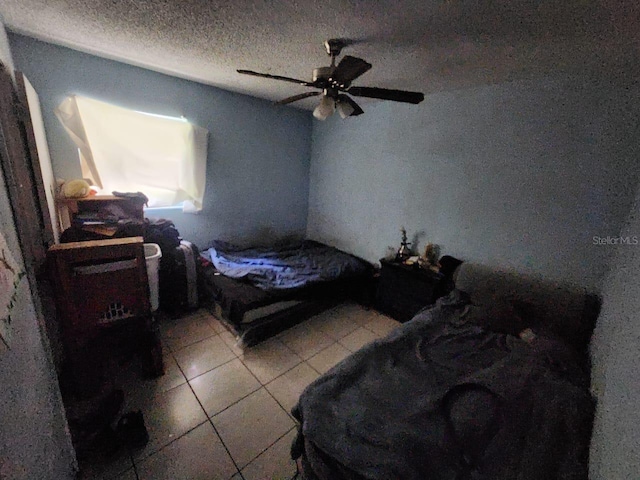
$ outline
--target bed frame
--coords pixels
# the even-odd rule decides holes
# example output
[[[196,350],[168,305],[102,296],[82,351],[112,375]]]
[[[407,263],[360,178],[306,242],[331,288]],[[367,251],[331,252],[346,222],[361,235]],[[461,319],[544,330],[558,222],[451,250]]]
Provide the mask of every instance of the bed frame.
[[[525,275],[512,271],[500,270],[476,264],[465,263],[455,271],[453,277],[456,289],[468,294],[472,303],[476,305],[488,305],[500,298],[520,302],[531,309],[531,313],[540,321],[540,325],[551,330],[584,354],[585,366],[588,366],[588,347],[599,309],[600,303],[598,297],[577,286],[550,282],[545,279]],[[311,480],[334,478],[354,480],[364,478],[322,451],[303,434],[304,427],[301,411],[294,409],[294,415],[300,422],[299,433],[292,447],[292,456],[296,458],[302,479]],[[457,435],[456,425],[463,425],[458,430],[464,432],[464,423],[453,424],[455,417],[448,411],[450,427]],[[367,354],[360,351],[342,361],[348,361],[360,355],[361,359]],[[463,391],[458,402],[470,401]],[[469,390],[466,395],[480,395],[477,390]],[[321,386],[330,382],[323,382],[322,377],[314,383]],[[354,409],[360,413],[359,406],[355,405]],[[473,385],[461,384],[466,388]],[[483,403],[475,398],[474,402]],[[464,416],[462,422],[468,421]]]
[[[373,287],[373,267],[363,276],[318,284],[293,291],[265,291],[241,280],[233,279],[220,274],[213,265],[206,265],[203,270],[204,289],[209,308],[238,339],[239,346],[250,347],[291,327],[322,311],[348,299],[352,299],[360,303],[367,304],[371,302]]]

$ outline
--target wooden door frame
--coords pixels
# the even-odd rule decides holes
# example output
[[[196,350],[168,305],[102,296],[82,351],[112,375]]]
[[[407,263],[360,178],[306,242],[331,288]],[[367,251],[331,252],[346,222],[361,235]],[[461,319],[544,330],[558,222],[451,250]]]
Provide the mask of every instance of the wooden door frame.
[[[58,382],[59,364],[51,344],[51,326],[55,324],[55,311],[51,287],[46,272],[46,251],[53,238],[45,226],[50,221],[48,210],[44,210],[40,200],[37,184],[44,188],[41,172],[29,149],[28,130],[31,124],[24,121],[28,113],[28,106],[21,102],[12,75],[6,66],[0,61],[0,161],[22,258],[32,300],[36,319],[47,366],[53,374],[53,378]],[[78,466],[66,418],[66,414],[60,390],[56,389],[55,395],[61,408],[60,413],[69,444],[69,451],[73,453],[72,469],[77,472]]]
[[[60,374],[63,355],[56,315],[53,293],[46,269],[46,251],[54,242],[53,233],[35,141],[28,104],[24,104],[16,84],[8,69],[0,62],[0,159],[10,202],[13,212],[14,223],[22,253],[26,276],[32,293],[37,319],[56,372]]]
[[[39,172],[34,172],[32,157],[27,146],[27,136],[24,122],[20,120],[25,114],[25,108],[20,102],[13,82],[13,78],[6,67],[2,65],[0,69],[0,126],[3,141],[0,147],[0,155],[5,181],[13,211],[14,220],[23,255],[26,273],[33,290],[37,286],[36,277],[42,272],[46,259],[47,241],[45,235],[44,219],[38,195],[37,182],[34,178]]]
[[[18,101],[19,119],[22,125],[30,161],[28,167],[32,175],[36,197],[42,219],[42,240],[46,249],[55,244],[55,237],[52,224],[50,220],[48,200],[42,174],[42,169],[40,155],[34,130],[33,123],[27,90],[27,84],[33,89],[23,73],[19,71],[15,71],[16,96]]]

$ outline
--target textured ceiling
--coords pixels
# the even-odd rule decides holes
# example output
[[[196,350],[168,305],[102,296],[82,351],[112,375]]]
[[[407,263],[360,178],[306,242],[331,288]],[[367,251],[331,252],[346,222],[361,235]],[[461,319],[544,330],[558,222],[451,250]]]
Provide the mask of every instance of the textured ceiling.
[[[616,70],[634,61],[639,40],[638,6],[636,0],[488,0],[411,1],[351,0],[256,0],[251,2],[236,0],[0,0],[0,12],[9,30],[72,48],[250,95],[275,100],[307,91],[303,86],[236,74],[235,69],[241,68],[311,80],[312,68],[329,64],[322,42],[328,38],[344,38],[355,41],[342,52],[363,58],[373,64],[373,69],[355,81],[354,85],[404,89],[428,93],[521,78],[552,70]],[[308,99],[294,105],[311,109],[318,99]],[[364,99],[361,104],[378,101]]]

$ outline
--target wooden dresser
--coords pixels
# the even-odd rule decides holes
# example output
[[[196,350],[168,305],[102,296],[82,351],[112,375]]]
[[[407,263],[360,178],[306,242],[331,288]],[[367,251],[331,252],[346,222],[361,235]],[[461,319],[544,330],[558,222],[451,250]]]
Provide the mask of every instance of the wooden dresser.
[[[62,340],[74,382],[80,391],[88,395],[99,386],[101,369],[115,351],[129,343],[136,347],[143,346],[155,348],[151,330],[152,320],[145,257],[142,236],[117,239],[66,243],[53,246],[48,251],[49,270],[56,297],[56,305]],[[158,375],[163,372],[160,364]]]

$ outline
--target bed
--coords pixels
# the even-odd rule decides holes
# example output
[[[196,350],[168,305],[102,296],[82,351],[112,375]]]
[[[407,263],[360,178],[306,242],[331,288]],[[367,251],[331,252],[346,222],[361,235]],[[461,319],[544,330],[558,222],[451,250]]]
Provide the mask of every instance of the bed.
[[[594,407],[589,387],[588,345],[598,311],[599,299],[578,289],[464,263],[456,273],[456,290],[388,335],[362,348],[308,386],[291,412],[300,424],[291,456],[298,461],[304,480],[400,479],[404,480],[519,479],[588,479],[588,452]]]
[[[212,307],[228,328],[238,338],[240,346],[247,347],[253,345],[302,321],[312,315],[348,298],[363,299],[371,287],[373,268],[368,262],[340,250],[312,240],[302,240],[283,243],[276,246],[243,248],[225,242],[215,241],[202,254],[207,264],[203,270],[204,288],[212,302]]]

